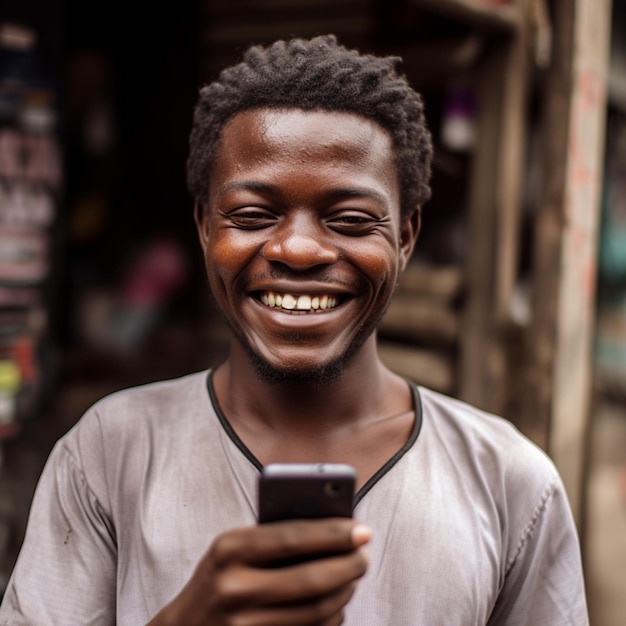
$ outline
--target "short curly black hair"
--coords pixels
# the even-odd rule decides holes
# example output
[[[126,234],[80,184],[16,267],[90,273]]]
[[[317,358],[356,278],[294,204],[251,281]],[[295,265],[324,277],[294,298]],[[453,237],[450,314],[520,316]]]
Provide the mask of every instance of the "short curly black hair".
[[[263,108],[335,111],[353,113],[375,121],[390,133],[395,151],[401,190],[401,213],[407,217],[416,207],[420,207],[429,199],[432,152],[431,137],[426,125],[422,97],[411,88],[405,76],[396,70],[402,58],[392,56],[380,57],[349,49],[339,44],[335,35],[323,35],[308,40],[299,38],[278,41],[266,47],[253,45],[244,54],[242,62],[222,71],[217,80],[201,88],[195,108],[189,142],[190,151],[187,162],[187,183],[192,196],[205,205],[208,198],[208,179],[219,144],[222,130],[228,121],[239,112]]]

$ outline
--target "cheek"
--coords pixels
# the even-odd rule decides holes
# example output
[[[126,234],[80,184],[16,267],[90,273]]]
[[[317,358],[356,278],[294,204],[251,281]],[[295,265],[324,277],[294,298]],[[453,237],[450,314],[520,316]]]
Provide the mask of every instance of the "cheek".
[[[209,239],[205,255],[207,270],[210,275],[218,270],[221,273],[229,274],[234,268],[237,255],[234,252],[233,247],[226,239]]]
[[[222,276],[227,277],[235,275],[244,268],[254,254],[254,250],[253,246],[247,245],[243,245],[236,236],[227,232],[222,232],[215,236],[209,238],[205,252],[205,261],[207,270],[210,275],[218,273]]]
[[[236,256],[233,252],[232,245],[223,239],[219,238],[210,237],[205,247],[204,254],[205,268],[209,286],[215,297],[220,301],[227,297],[225,285],[232,282],[232,277],[235,273],[235,262]]]
[[[235,230],[219,231],[208,240],[205,252],[205,265],[210,288],[216,298],[223,304],[239,299],[244,293],[245,287],[245,276],[250,271],[261,244],[251,237],[240,238]]]
[[[397,250],[391,245],[387,243],[384,245],[372,246],[368,253],[362,256],[360,263],[362,270],[369,278],[377,290],[387,287],[395,290],[395,284],[399,269],[399,255]]]

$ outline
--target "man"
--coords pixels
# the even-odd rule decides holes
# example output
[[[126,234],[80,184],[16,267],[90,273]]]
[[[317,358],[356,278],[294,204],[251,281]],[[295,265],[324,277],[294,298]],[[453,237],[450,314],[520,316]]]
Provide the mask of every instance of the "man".
[[[421,205],[428,199],[431,149],[420,98],[395,71],[396,60],[365,55],[341,47],[332,35],[250,48],[242,64],[226,70],[200,93],[191,136],[188,178],[211,290],[233,332],[229,358],[215,370],[116,393],[96,404],[54,448],[38,486],[25,541],[0,612],[3,624],[71,624],[350,625],[587,624],[578,542],[562,484],[550,460],[507,422],[402,379],[384,367],[377,356],[375,332],[418,237]],[[359,482],[353,518],[256,524],[256,484],[260,468],[271,462],[343,462],[356,467]],[[298,565],[274,566],[285,557],[303,558]]]

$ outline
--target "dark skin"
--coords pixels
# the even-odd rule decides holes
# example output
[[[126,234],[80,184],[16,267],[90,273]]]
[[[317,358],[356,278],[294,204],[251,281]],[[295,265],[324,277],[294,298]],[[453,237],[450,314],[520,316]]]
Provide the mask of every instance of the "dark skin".
[[[227,125],[209,182],[209,206],[196,205],[196,221],[212,290],[235,336],[228,360],[214,372],[214,385],[219,404],[238,435],[260,462],[343,462],[355,466],[360,487],[407,441],[414,419],[411,394],[405,381],[388,370],[377,357],[375,330],[393,294],[399,276],[411,254],[419,229],[419,209],[401,220],[398,177],[389,134],[375,123],[348,113],[259,110],[237,114]],[[368,565],[363,548],[371,536],[368,528],[350,519],[283,522],[235,529],[217,538],[199,563],[194,574],[180,594],[154,618],[151,624],[272,625],[341,624],[346,605]],[[289,557],[317,554],[335,554],[290,567],[268,568],[268,564]],[[340,376],[322,380],[315,374],[330,364],[339,364]],[[260,376],[255,360],[281,376],[279,383]]]

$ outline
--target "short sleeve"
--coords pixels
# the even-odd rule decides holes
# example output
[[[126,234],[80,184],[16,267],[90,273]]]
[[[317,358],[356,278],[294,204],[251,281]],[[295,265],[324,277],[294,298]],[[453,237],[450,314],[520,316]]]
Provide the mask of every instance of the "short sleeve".
[[[0,624],[14,626],[40,624],[69,625],[85,624],[96,625],[115,624],[116,606],[116,544],[114,530],[98,499],[90,488],[80,464],[61,439],[53,449],[40,478],[32,504],[24,542],[0,607]]]
[[[547,487],[519,538],[516,549],[507,566],[505,580],[489,620],[489,626],[588,626],[588,619],[582,565],[578,537],[565,491],[558,475]]]

